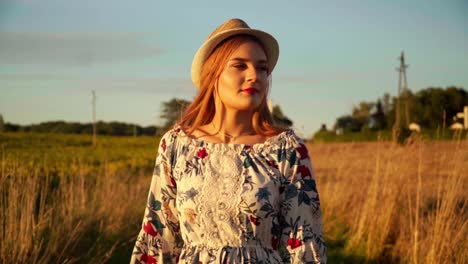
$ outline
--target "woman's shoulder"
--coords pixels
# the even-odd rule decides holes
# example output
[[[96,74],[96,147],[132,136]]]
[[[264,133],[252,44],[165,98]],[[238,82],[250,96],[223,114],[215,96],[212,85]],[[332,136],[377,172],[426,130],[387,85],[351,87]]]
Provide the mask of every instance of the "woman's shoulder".
[[[165,152],[169,145],[170,146],[171,146],[176,143],[176,140],[180,133],[180,128],[174,126],[163,134],[160,139],[159,143],[160,147]]]
[[[162,135],[162,138],[168,139],[173,137],[177,137],[181,129],[179,125],[175,125],[168,130]]]
[[[289,157],[297,157],[299,156],[301,160],[309,158],[309,151],[305,140],[297,134],[295,130],[290,128],[283,132],[280,138],[281,144],[278,150],[278,156]]]
[[[298,136],[296,132],[293,128],[289,127],[290,128],[287,128],[282,132],[270,138],[271,144],[282,145],[280,146],[287,147],[291,147],[298,146],[302,144],[304,144],[304,139]]]

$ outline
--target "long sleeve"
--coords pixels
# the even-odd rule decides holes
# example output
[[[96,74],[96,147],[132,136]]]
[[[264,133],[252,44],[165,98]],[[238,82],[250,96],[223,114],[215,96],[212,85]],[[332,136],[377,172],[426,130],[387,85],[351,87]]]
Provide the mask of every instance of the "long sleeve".
[[[177,263],[178,258],[183,242],[180,235],[180,231],[178,215],[175,206],[177,191],[176,183],[172,176],[171,160],[174,141],[174,136],[166,133],[160,141],[149,193],[145,211],[141,230],[137,238],[130,263]]]
[[[283,229],[282,234],[281,241],[283,248],[286,247],[288,256],[290,263],[298,264],[301,263],[326,263],[327,259],[326,254],[326,248],[323,237],[322,216],[320,206],[320,202],[312,167],[307,148],[301,139],[294,135],[285,147],[280,153],[281,164],[284,174],[284,181],[282,187],[282,225]]]

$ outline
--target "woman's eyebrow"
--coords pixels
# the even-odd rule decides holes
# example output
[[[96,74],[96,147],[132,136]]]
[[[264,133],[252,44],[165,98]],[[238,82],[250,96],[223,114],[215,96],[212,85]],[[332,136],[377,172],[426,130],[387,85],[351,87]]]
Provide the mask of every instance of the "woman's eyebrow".
[[[236,58],[238,57],[230,59],[230,61],[239,61],[243,62],[250,61],[249,59],[241,58]],[[265,60],[261,59],[263,60],[258,60],[257,63],[267,63],[267,60]]]

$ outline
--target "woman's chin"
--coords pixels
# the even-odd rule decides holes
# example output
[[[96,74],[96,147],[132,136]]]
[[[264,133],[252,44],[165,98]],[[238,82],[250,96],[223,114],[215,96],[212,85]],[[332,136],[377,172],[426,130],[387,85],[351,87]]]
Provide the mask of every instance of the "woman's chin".
[[[262,101],[262,97],[261,99],[258,95],[256,96],[247,96],[249,97],[239,96],[235,98],[237,99],[231,99],[228,101],[224,101],[224,106],[225,104],[226,108],[231,109],[237,111],[253,111],[257,109],[260,105]]]
[[[255,104],[251,103],[252,104],[240,105],[233,107],[235,110],[240,111],[253,111],[259,107],[259,104]]]

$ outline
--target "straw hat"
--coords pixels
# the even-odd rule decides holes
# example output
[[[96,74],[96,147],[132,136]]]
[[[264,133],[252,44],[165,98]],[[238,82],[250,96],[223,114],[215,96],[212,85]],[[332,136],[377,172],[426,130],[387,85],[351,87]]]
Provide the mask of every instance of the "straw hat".
[[[200,90],[201,79],[201,73],[203,65],[215,48],[224,40],[234,35],[244,34],[252,36],[258,39],[262,43],[265,48],[266,55],[268,60],[268,65],[271,73],[277,62],[279,55],[279,45],[275,38],[271,35],[263,31],[255,29],[251,29],[243,20],[234,18],[236,19],[230,19],[223,23],[210,34],[207,39],[195,54],[192,64],[191,71],[191,76],[193,84]]]

